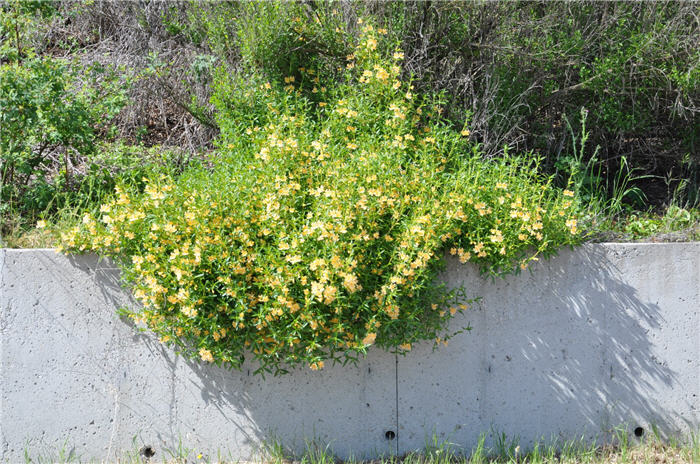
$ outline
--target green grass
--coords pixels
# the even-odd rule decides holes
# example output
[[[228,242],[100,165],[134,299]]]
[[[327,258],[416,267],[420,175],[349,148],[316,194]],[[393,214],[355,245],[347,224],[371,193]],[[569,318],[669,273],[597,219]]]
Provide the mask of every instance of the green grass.
[[[620,218],[611,224],[608,230],[620,239],[627,241],[649,240],[662,242],[679,241],[700,241],[700,209],[696,208],[687,209],[672,205],[663,214],[651,212],[634,212]]]
[[[528,449],[521,447],[516,439],[511,439],[503,434],[494,434],[493,447],[486,446],[486,436],[482,434],[476,446],[467,452],[455,444],[434,438],[428,440],[424,449],[399,456],[387,456],[372,460],[340,459],[334,456],[329,446],[324,446],[315,440],[307,441],[305,453],[295,456],[288,452],[278,440],[269,441],[257,457],[247,462],[257,464],[553,464],[651,464],[655,463],[672,464],[700,464],[700,433],[692,433],[685,439],[661,440],[654,427],[650,435],[640,440],[630,438],[626,430],[619,428],[614,432],[612,441],[603,445],[597,445],[583,439],[561,442],[538,442]],[[180,443],[175,450],[157,450],[155,455],[148,459],[144,457],[145,448],[134,445],[134,449],[123,454],[123,458],[111,462],[128,464],[163,463],[172,464],[209,463],[241,463],[220,452],[215,456],[203,454],[196,450],[187,448]],[[72,452],[66,444],[55,454],[36,457],[28,448],[25,452],[25,462],[40,463],[44,462],[61,463],[106,462],[98,460],[84,459]]]

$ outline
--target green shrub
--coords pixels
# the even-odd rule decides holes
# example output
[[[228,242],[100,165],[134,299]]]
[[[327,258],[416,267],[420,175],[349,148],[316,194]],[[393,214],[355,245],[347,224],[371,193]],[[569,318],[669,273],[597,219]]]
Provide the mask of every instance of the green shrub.
[[[126,91],[129,81],[128,73],[97,64],[84,65],[48,56],[37,56],[30,40],[38,27],[35,23],[51,17],[55,12],[54,5],[47,2],[13,2],[0,6],[0,217],[0,233],[5,232],[12,216],[32,217],[52,206],[57,207],[57,195],[82,189],[81,181],[73,177],[82,175],[73,168],[85,157],[93,154],[97,139],[109,132],[109,122],[126,103]]]
[[[54,201],[57,194],[80,189],[80,174],[73,168],[84,157],[93,155],[98,134],[125,103],[123,88],[114,74],[110,74],[98,67],[91,69],[93,82],[79,89],[75,69],[65,61],[47,58],[29,58],[20,63],[7,63],[0,66],[0,200],[6,208],[12,208],[24,215],[32,216],[46,210]],[[5,216],[9,211],[2,210],[0,216]]]
[[[495,274],[516,271],[561,246],[578,243],[577,202],[572,191],[560,191],[538,173],[536,159],[510,156],[484,162],[477,143],[470,141],[468,127],[452,127],[441,118],[441,99],[414,96],[410,82],[399,80],[401,55],[378,30],[365,25],[340,81],[317,82],[317,71],[305,68],[277,83],[254,76],[229,78],[225,72],[218,75],[213,98],[221,131],[218,160],[212,169],[192,168],[176,179],[167,175],[150,177],[142,195],[126,186],[117,187],[117,197],[63,236],[66,251],[93,250],[117,259],[142,306],[129,314],[158,334],[163,342],[177,344],[184,351],[205,361],[239,367],[249,352],[265,371],[282,372],[288,367],[304,363],[317,370],[328,360],[347,362],[366,352],[369,345],[407,350],[418,340],[445,341],[448,320],[466,308],[465,301],[435,282],[446,254],[479,265],[484,272]],[[317,102],[298,89],[310,85]]]

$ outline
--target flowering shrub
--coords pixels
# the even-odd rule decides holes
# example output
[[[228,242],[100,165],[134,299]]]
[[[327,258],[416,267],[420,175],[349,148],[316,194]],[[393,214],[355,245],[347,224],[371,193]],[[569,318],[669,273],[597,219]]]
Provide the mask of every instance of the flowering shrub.
[[[85,215],[83,222],[62,237],[68,251],[93,250],[119,260],[142,308],[130,313],[169,343],[178,344],[182,350],[205,361],[240,367],[247,352],[259,361],[262,370],[278,372],[298,363],[319,369],[329,360],[347,362],[366,352],[370,345],[407,350],[418,340],[442,341],[449,318],[467,307],[434,281],[447,253],[493,274],[525,268],[530,261],[578,240],[575,199],[569,190],[561,192],[538,174],[535,161],[517,157],[483,161],[467,127],[455,129],[441,120],[440,100],[413,96],[411,85],[398,79],[401,53],[383,54],[383,33],[367,25],[347,63],[343,82],[325,85],[314,70],[302,69],[279,84],[252,77],[252,85],[220,74],[214,99],[222,132],[219,158],[213,170],[193,169],[176,179],[165,176],[149,179],[143,194],[120,187],[113,201],[102,206],[100,216]]]

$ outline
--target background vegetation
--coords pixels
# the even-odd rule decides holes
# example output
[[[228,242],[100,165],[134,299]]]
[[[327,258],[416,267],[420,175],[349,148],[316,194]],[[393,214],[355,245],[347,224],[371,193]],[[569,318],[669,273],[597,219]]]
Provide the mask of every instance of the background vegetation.
[[[418,93],[443,93],[445,117],[459,125],[468,117],[472,139],[480,143],[485,158],[502,157],[505,146],[520,153],[532,151],[543,157],[542,167],[563,182],[577,168],[584,198],[617,199],[620,206],[638,211],[632,221],[643,220],[630,228],[622,224],[616,229],[632,237],[667,231],[664,222],[646,212],[663,210],[672,204],[693,216],[680,227],[686,229],[698,220],[692,207],[698,203],[700,35],[697,5],[692,2],[416,2],[301,2],[297,3],[64,1],[58,2],[5,0],[0,3],[0,102],[0,158],[2,165],[1,234],[10,240],[20,238],[40,218],[90,207],[112,191],[115,177],[151,167],[181,170],[193,157],[206,160],[211,154],[221,128],[211,100],[217,75],[254,68],[267,79],[278,80],[313,66],[333,79],[351,51],[350,37],[358,36],[358,17],[371,17],[406,54],[400,70],[404,79],[411,77]],[[581,108],[587,108],[587,142],[582,146]]]

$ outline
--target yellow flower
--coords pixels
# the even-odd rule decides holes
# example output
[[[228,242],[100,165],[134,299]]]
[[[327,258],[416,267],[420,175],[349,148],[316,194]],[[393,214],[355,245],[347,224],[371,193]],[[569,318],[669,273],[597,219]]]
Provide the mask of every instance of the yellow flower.
[[[362,288],[358,283],[358,280],[356,276],[352,274],[345,274],[344,277],[343,285],[350,293],[354,293]]]
[[[127,194],[121,193],[117,201],[117,204],[124,205],[128,204],[131,202]]]
[[[319,282],[315,281],[311,283],[311,292],[314,297],[318,300],[321,301],[323,297],[324,285]]]
[[[157,200],[155,201],[163,200],[165,197],[165,193],[161,191],[155,186],[151,184],[149,184],[145,189],[145,191],[149,196],[152,200]]]
[[[310,369],[313,370],[318,370],[323,369],[324,365],[324,362],[322,361],[318,361],[311,364],[310,365]]]
[[[399,348],[405,351],[410,351],[412,347],[410,343],[405,343],[400,345],[399,344]]]
[[[467,129],[463,129],[465,130],[462,130],[460,134],[465,137],[468,137],[470,135],[470,131]]]
[[[331,265],[335,268],[338,268],[342,266],[342,261],[339,256],[335,255],[333,255],[330,261]]]
[[[362,343],[365,345],[371,345],[375,342],[376,338],[376,333],[369,333],[363,338]]]
[[[145,218],[145,213],[141,211],[136,211],[131,213],[130,213],[128,217],[130,222],[133,222],[137,220]]]
[[[36,224],[36,228],[41,229],[45,228],[46,226],[46,222],[43,220],[38,220]]]
[[[574,192],[567,189],[568,190],[564,190],[563,193],[564,196],[572,197],[574,196]]]
[[[332,304],[334,300],[335,302],[337,292],[337,288],[334,286],[328,286],[324,289],[323,294],[324,300],[323,302],[328,305]]]
[[[388,305],[385,310],[386,312],[392,320],[394,320],[398,318],[400,311],[399,307],[396,305]]]
[[[214,360],[213,356],[210,350],[203,348],[202,347],[199,351],[200,358],[204,361],[207,362],[213,362]]]
[[[325,260],[321,258],[317,258],[311,262],[309,266],[312,271],[314,271],[321,267],[325,266]]]
[[[196,317],[198,313],[196,309],[194,307],[190,306],[182,306],[181,311],[185,316],[190,317]]]
[[[388,75],[387,71],[380,67],[377,70],[376,75],[377,79],[378,79],[381,81],[386,81],[389,77],[389,73]]]
[[[470,259],[471,255],[469,252],[465,252],[464,250],[460,248],[459,253],[459,259],[462,264],[466,263],[469,259]]]

